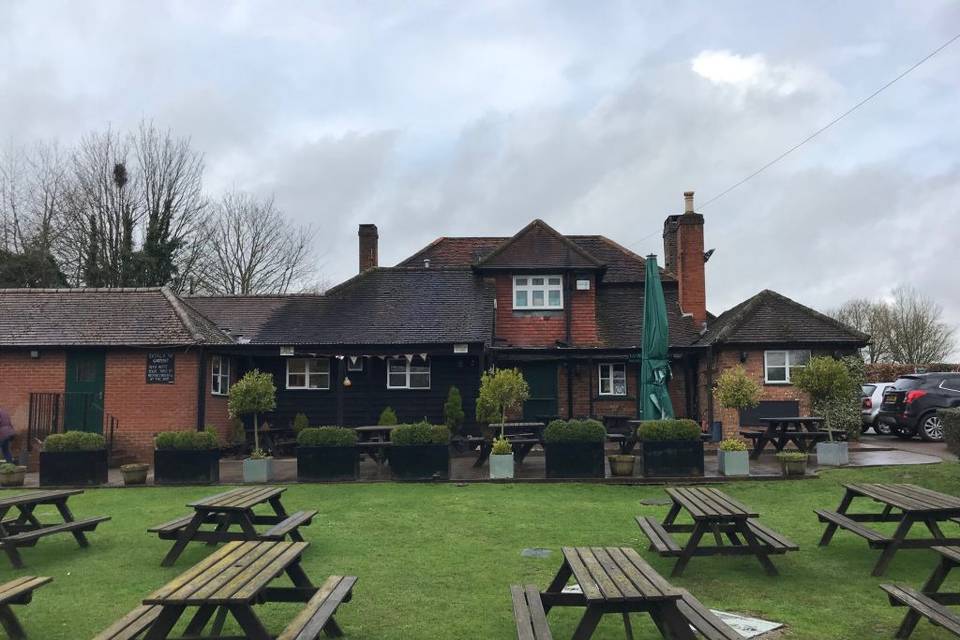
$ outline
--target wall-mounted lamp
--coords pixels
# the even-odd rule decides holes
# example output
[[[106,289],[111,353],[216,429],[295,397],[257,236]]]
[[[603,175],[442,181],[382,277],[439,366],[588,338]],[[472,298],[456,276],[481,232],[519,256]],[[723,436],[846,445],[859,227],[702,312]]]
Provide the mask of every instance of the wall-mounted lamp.
[[[29,353],[31,359],[39,359],[40,355],[40,354],[39,350],[31,350]]]
[[[745,351],[741,351],[739,357],[739,359],[741,363],[745,363],[747,361],[748,357],[748,353]]]

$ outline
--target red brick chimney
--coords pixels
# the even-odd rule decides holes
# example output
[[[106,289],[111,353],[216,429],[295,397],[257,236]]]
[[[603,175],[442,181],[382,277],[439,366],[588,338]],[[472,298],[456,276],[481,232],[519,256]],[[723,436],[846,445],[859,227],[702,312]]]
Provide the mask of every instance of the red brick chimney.
[[[706,319],[704,236],[703,231],[704,217],[694,211],[694,191],[684,192],[685,205],[683,214],[668,216],[664,223],[663,237],[665,258],[665,268],[675,274],[679,283],[678,289],[680,305],[683,312],[691,314],[697,327],[701,327]]]
[[[359,243],[359,270],[361,273],[371,268],[378,266],[378,232],[376,224],[360,224],[358,229]]]

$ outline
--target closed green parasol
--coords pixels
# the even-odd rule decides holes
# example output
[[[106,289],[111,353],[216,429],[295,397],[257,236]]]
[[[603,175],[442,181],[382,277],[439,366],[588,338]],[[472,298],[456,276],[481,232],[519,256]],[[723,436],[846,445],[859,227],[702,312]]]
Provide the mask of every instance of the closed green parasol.
[[[646,257],[642,354],[641,365],[640,398],[641,419],[645,420],[670,419],[675,416],[667,387],[671,374],[668,357],[669,339],[666,307],[655,254]]]

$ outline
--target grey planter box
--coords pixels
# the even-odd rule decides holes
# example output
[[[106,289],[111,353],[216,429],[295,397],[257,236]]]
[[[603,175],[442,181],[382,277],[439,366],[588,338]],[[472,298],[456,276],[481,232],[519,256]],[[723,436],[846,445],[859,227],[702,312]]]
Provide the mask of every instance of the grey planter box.
[[[490,455],[489,459],[490,475],[490,479],[508,479],[514,477],[514,457],[512,453],[504,455]]]
[[[243,474],[243,481],[247,483],[265,483],[270,482],[273,478],[273,458],[256,459],[250,458],[243,460],[242,470]]]
[[[849,458],[848,443],[844,442],[819,442],[816,447],[817,464],[821,466],[842,466],[849,464]]]
[[[722,475],[727,476],[749,476],[749,451],[726,451],[720,450],[718,454],[719,470]]]

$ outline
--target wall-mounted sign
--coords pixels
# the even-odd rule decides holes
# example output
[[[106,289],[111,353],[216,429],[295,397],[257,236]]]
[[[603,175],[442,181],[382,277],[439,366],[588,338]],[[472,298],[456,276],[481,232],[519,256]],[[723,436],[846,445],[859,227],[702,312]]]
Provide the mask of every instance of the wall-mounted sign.
[[[173,384],[175,380],[175,355],[171,352],[149,352],[147,355],[146,370],[146,384]]]
[[[454,344],[453,348],[454,354],[463,354],[468,353],[469,349],[468,344]]]
[[[590,290],[590,279],[578,279],[576,282],[576,290]]]
[[[280,346],[280,356],[292,356],[296,353],[294,347],[290,346]]]

